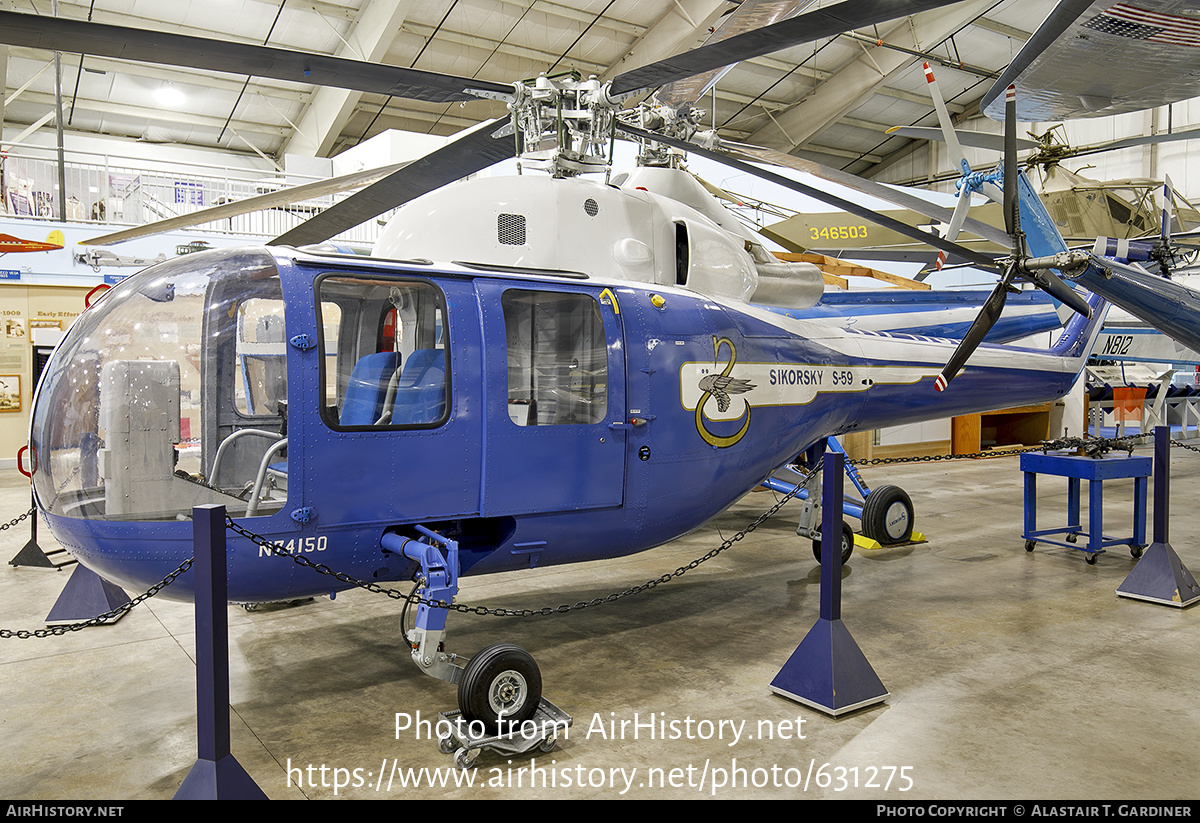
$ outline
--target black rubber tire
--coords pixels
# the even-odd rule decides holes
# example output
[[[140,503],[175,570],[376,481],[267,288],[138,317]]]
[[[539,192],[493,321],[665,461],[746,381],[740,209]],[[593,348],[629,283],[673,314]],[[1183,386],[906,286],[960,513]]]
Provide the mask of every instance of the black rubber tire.
[[[852,554],[854,545],[854,531],[846,521],[842,522],[842,561],[843,565],[847,563]],[[812,542],[812,549],[814,557],[819,564],[821,561],[821,539],[814,539]]]
[[[531,717],[540,703],[542,688],[540,672],[534,659],[527,651],[513,644],[502,643],[486,647],[469,660],[458,687],[459,709],[468,720],[479,720],[491,728],[509,729],[509,723],[518,724]]]
[[[914,512],[910,498],[903,489],[890,485],[883,485],[871,490],[864,500],[861,519],[863,535],[884,545],[891,545],[908,542],[911,538],[914,520]]]

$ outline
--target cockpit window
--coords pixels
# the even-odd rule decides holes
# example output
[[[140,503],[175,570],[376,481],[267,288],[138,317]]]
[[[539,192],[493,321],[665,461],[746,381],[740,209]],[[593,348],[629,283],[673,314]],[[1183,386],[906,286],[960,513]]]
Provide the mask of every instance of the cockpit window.
[[[282,289],[273,258],[263,250],[236,250],[189,255],[153,267],[124,280],[77,320],[45,368],[33,414],[31,445],[37,464],[33,483],[40,503],[53,514],[93,519],[170,520],[189,516],[194,505],[218,502],[233,516],[265,515],[280,510],[287,498],[287,383]]]
[[[445,304],[441,291],[427,282],[328,274],[318,280],[317,290],[321,316],[324,399],[322,417],[334,429],[378,429],[428,428],[442,424],[449,416],[448,351],[445,322]]]
[[[235,383],[235,405],[242,415],[275,414],[280,402],[286,403],[287,393],[286,357],[284,329],[284,303],[281,299],[253,298],[242,302],[237,308],[237,330],[236,343],[237,375]]]

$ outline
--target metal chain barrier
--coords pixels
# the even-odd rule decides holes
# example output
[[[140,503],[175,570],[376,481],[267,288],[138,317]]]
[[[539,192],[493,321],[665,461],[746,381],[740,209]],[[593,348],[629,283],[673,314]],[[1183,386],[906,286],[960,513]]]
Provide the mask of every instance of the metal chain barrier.
[[[273,555],[290,558],[296,563],[350,585],[412,604],[421,605],[467,614],[528,617],[567,613],[612,602],[647,591],[681,576],[725,551],[746,537],[800,492],[804,485],[820,468],[820,464],[809,472],[803,482],[787,493],[746,527],[706,554],[675,570],[637,586],[587,601],[537,609],[518,609],[494,608],[431,600],[357,579],[296,554],[289,553],[286,549],[249,530],[227,517],[226,524],[229,530],[245,538]]]
[[[1115,438],[1065,438],[1043,441],[1038,445],[999,450],[994,450],[971,453],[940,455],[924,455],[905,457],[860,459],[854,460],[847,458],[847,464],[856,466],[873,465],[891,465],[926,462],[934,462],[1005,457],[1036,451],[1044,452],[1072,448],[1093,456],[1099,456],[1113,449],[1125,450],[1131,452],[1135,446],[1145,444],[1152,435],[1148,433]],[[1200,449],[1172,441],[1184,447],[1199,451]]]
[[[6,530],[26,520],[36,512],[36,508],[31,507],[29,510],[5,524],[0,524],[0,531]]]
[[[395,599],[466,614],[527,617],[566,613],[617,601],[652,589],[680,577],[727,550],[750,534],[796,496],[821,467],[819,462],[805,478],[746,527],[706,554],[675,570],[639,585],[592,600],[537,609],[513,609],[476,606],[432,600],[358,579],[302,556],[290,553],[283,547],[245,528],[227,516],[226,528],[273,555],[290,558],[293,562],[346,584]],[[888,465],[1002,457],[1033,451],[1067,448],[1083,448],[1106,451],[1111,448],[1131,449],[1145,442],[1149,434],[1114,438],[1070,438],[1048,441],[1036,446],[977,453],[846,460],[847,465]],[[57,636],[101,624],[120,616],[159,592],[191,567],[194,558],[189,558],[157,584],[122,606],[86,621],[31,631],[0,629],[0,639]],[[34,514],[36,509],[31,509],[0,527],[0,531],[13,527]],[[1172,445],[1199,452],[1199,447],[1172,440]]]
[[[492,608],[434,601],[360,580],[298,555],[291,554],[283,547],[246,529],[227,516],[226,525],[229,530],[245,538],[273,555],[288,557],[298,564],[347,584],[396,599],[462,613],[498,616],[541,616],[571,611],[611,602],[648,590],[682,575],[726,550],[752,532],[798,494],[802,485],[785,495],[747,527],[704,556],[659,578],[608,596],[574,604],[538,609],[514,609]],[[159,592],[191,567],[195,558],[189,558],[162,580],[142,594],[119,607],[86,621],[34,630],[13,630],[0,628],[0,639],[58,636],[104,623],[120,616]],[[30,510],[7,524],[0,525],[0,531],[18,524],[33,514],[36,510]]]
[[[1195,446],[1179,441],[1171,439],[1170,442],[1171,446],[1183,448],[1192,451],[1196,452],[1200,452],[1200,447]]]

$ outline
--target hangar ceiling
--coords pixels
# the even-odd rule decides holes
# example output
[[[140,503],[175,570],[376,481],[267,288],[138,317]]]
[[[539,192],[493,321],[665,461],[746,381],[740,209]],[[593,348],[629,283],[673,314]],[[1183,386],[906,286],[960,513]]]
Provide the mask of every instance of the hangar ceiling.
[[[204,0],[56,0],[59,16],[375,61],[502,82],[572,69],[606,78],[700,44],[720,18],[737,6],[727,0]],[[883,134],[894,125],[936,125],[920,64],[925,58],[934,63],[952,115],[960,120],[979,116],[978,101],[1055,4],[1052,0],[966,0],[942,9],[746,61],[727,72],[701,104],[724,137],[797,154],[859,174],[872,175],[911,151],[913,140]],[[85,55],[61,55],[64,130],[281,157],[285,153],[330,157],[387,128],[446,135],[504,113],[503,105],[483,100],[464,104],[437,104],[238,75],[181,70]],[[0,47],[6,97],[0,112],[9,135],[45,118],[56,107],[52,53],[21,47]],[[0,0],[0,8],[52,15],[51,0]]]

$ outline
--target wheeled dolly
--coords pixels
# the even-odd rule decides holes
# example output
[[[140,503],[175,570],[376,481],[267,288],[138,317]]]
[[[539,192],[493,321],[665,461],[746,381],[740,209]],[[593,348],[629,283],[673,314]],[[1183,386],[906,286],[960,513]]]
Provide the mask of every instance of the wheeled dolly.
[[[555,748],[559,736],[572,725],[573,718],[543,697],[533,715],[525,721],[509,725],[502,723],[499,731],[491,724],[486,724],[481,721],[469,721],[459,709],[439,713],[439,728],[438,747],[443,754],[453,754],[455,766],[463,770],[471,768],[480,753],[485,750],[505,755],[524,754],[537,749],[543,752],[550,752]]]

